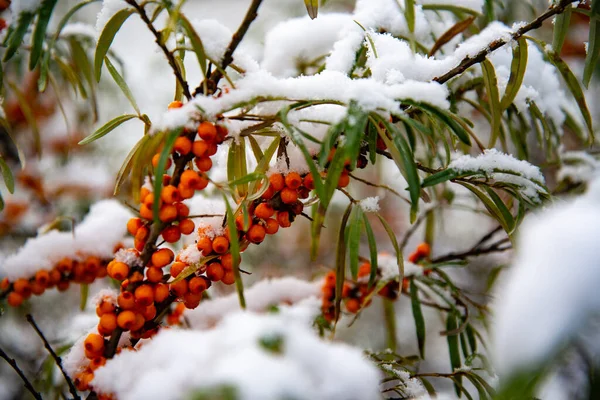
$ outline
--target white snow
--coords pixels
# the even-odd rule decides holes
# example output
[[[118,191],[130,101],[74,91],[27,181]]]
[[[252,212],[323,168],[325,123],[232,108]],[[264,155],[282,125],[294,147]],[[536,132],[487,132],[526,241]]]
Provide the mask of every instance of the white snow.
[[[13,0],[10,4],[10,8],[13,14],[14,15],[18,15],[24,12],[34,12],[42,5],[42,0]]]
[[[125,1],[121,0],[103,0],[102,4],[102,8],[97,17],[96,26],[96,30],[100,33],[104,28],[107,23],[116,13],[122,9],[130,7]]]
[[[527,217],[520,230],[516,256],[506,280],[496,293],[495,334],[495,365],[501,374],[515,373],[539,366],[576,335],[585,330],[585,324],[592,315],[597,315],[600,305],[600,299],[597,295],[597,288],[600,283],[600,271],[597,238],[600,234],[600,181],[595,180],[585,195],[573,201],[557,205],[538,214]]]
[[[483,0],[417,0],[416,3],[423,5],[433,4],[438,5],[449,5],[457,7],[461,7],[473,10],[481,13],[483,6]]]
[[[6,258],[0,267],[1,275],[6,275],[11,281],[20,278],[29,278],[42,269],[51,269],[57,262],[66,257],[76,259],[87,256],[97,256],[103,258],[112,258],[114,247],[125,237],[127,220],[132,216],[129,210],[115,200],[102,200],[92,206],[89,213],[85,218],[75,229],[75,233],[54,231],[30,239],[15,253]]]
[[[178,399],[193,395],[194,391],[217,389],[224,386],[233,387],[238,399],[329,399],[336,398],[364,400],[379,398],[379,371],[363,356],[361,351],[345,344],[328,342],[321,340],[310,327],[312,321],[285,314],[258,315],[250,312],[238,312],[228,316],[211,331],[163,330],[151,341],[135,352],[122,352],[96,371],[92,384],[97,390],[116,394],[120,400],[147,398]],[[137,379],[131,380],[131,371],[136,371]],[[272,343],[272,348],[260,343]]]
[[[379,196],[375,196],[373,197],[368,197],[361,200],[359,204],[363,211],[366,212],[376,212],[380,210],[379,201],[380,200]]]

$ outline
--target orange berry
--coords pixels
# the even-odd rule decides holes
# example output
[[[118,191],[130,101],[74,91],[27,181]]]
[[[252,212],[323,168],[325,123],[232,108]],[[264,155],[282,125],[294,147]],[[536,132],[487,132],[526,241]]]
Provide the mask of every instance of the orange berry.
[[[222,143],[225,138],[226,138],[228,134],[228,130],[225,126],[221,125],[216,125],[217,133],[217,141],[218,143]]]
[[[96,357],[91,360],[89,366],[89,368],[93,371],[105,365],[106,361],[106,358],[99,356],[101,357]]]
[[[253,225],[249,230],[246,235],[246,236],[250,242],[257,244],[261,243],[264,239],[266,234],[266,232],[265,228],[261,225]]]
[[[272,218],[270,218],[265,220],[265,230],[267,234],[275,234],[279,229],[279,224],[276,219]]]
[[[274,173],[276,174],[272,174],[269,178],[269,181],[275,192],[282,190],[285,186],[285,181],[283,175],[278,173]]]
[[[141,226],[138,230],[135,236],[135,239],[139,240],[142,242],[146,242],[150,234],[150,231],[148,227],[146,226]]]
[[[191,234],[195,229],[195,223],[190,219],[184,219],[179,222],[179,228],[182,234],[187,235]]]
[[[148,306],[154,302],[154,291],[151,285],[146,284],[142,284],[136,288],[134,293],[135,299],[135,303],[140,306],[144,307]]]
[[[193,142],[192,151],[196,157],[201,158],[207,157],[207,151],[209,146],[207,142],[202,140],[198,140]]]
[[[196,187],[194,188],[197,190],[201,190],[207,187],[209,183],[209,181],[206,175],[204,173],[199,175],[200,176],[200,180]]]
[[[155,267],[161,268],[169,264],[173,261],[175,256],[172,250],[167,248],[162,248],[157,250],[153,253],[151,257],[152,265]]]
[[[223,254],[227,252],[229,248],[229,241],[226,237],[222,236],[218,236],[213,240],[212,245],[214,252],[218,254]]]
[[[154,303],[153,303],[143,309],[141,313],[143,317],[146,321],[150,321],[154,319],[156,317],[157,311],[155,306]]]
[[[91,372],[83,372],[78,375],[74,378],[74,383],[77,389],[81,391],[86,391],[89,389],[89,385],[93,379],[95,375]]]
[[[202,295],[200,294],[195,294],[187,292],[183,297],[184,305],[184,306],[189,309],[193,309],[197,307],[202,299]]]
[[[189,169],[184,171],[181,175],[180,184],[195,189],[200,183],[200,178],[199,174],[195,171]]]
[[[213,142],[209,142],[208,145],[206,153],[206,156],[210,156],[208,157],[215,155],[218,149],[216,144]]]
[[[151,193],[150,189],[144,186],[140,188],[140,201],[142,204],[147,196],[147,195]]]
[[[154,216],[153,215],[152,205],[150,206],[145,205],[147,204],[142,204],[140,207],[139,213],[141,218],[143,218],[147,220],[153,220]]]
[[[131,331],[137,331],[143,328],[144,325],[146,321],[141,313],[135,313],[135,321],[133,325],[130,328]]]
[[[162,188],[161,193],[161,198],[164,203],[168,204],[172,204],[181,201],[181,197],[178,190],[175,186],[171,185],[167,185]]]
[[[197,244],[196,244],[199,251],[201,251],[203,256],[208,256],[213,251],[213,247],[212,240],[207,236],[201,236],[198,240]]]
[[[168,109],[172,109],[181,108],[183,105],[184,104],[180,101],[173,101],[168,105]]]
[[[212,167],[213,163],[209,157],[199,157],[195,158],[195,164],[197,168],[201,171],[205,172],[209,171]]]
[[[68,258],[62,258],[64,259],[60,260],[56,266],[57,270],[61,273],[67,273],[71,271],[73,267],[73,260],[72,260]]]
[[[346,308],[348,312],[353,313],[357,313],[360,308],[360,302],[359,300],[354,298],[349,298],[345,303]]]
[[[101,268],[102,264],[102,262],[98,257],[92,256],[88,256],[90,257],[87,257],[84,263],[84,268],[87,273],[92,273],[95,275],[96,271]]]
[[[175,278],[187,267],[187,264],[182,262],[177,261],[173,263],[170,269],[170,275]]]
[[[272,206],[266,203],[261,203],[256,207],[255,212],[254,211],[256,217],[266,220],[274,215],[275,211]]]
[[[131,329],[134,324],[135,324],[136,320],[136,315],[133,311],[129,310],[125,310],[120,313],[117,317],[117,323],[120,328],[126,331]]]
[[[156,283],[161,282],[163,278],[163,272],[161,268],[155,267],[151,267],[146,270],[146,276],[149,282]]]
[[[23,278],[18,278],[20,279],[15,280],[13,284],[13,291],[21,295],[26,298],[30,296],[31,294],[31,288],[30,284],[28,280]]]
[[[123,291],[118,295],[117,299],[117,303],[120,308],[124,310],[130,310],[135,308],[135,297],[133,293],[127,291]]]
[[[304,208],[304,204],[302,202],[298,201],[297,201],[291,205],[291,210],[294,215],[298,215],[302,213]]]
[[[285,176],[285,184],[288,188],[293,189],[297,189],[301,186],[303,181],[299,174],[296,172],[291,172]]]
[[[188,199],[193,197],[195,192],[195,189],[189,186],[188,186],[181,183],[177,187],[179,192],[182,199]]]
[[[114,262],[111,267],[108,273],[110,277],[116,280],[121,281],[128,277],[129,275],[130,269],[128,265],[122,262]]]
[[[277,221],[282,228],[286,228],[291,226],[291,220],[290,222],[289,212],[285,211],[281,211],[277,213]]]
[[[233,268],[233,258],[232,254],[229,253],[222,256],[221,255],[220,262],[223,268],[227,271],[232,270]]]
[[[18,307],[19,306],[23,303],[24,299],[24,298],[21,294],[14,292],[10,292],[7,297],[7,302],[10,306],[14,307]]]
[[[312,190],[315,188],[314,183],[314,179],[311,173],[309,173],[304,177],[303,181],[304,187],[305,187],[310,190]]]
[[[365,262],[360,266],[357,274],[358,278],[369,276],[371,271],[371,265],[369,262]]]
[[[343,171],[339,179],[338,183],[338,187],[341,188],[347,187],[350,181],[350,179],[349,174],[345,171]]]
[[[97,316],[101,317],[103,315],[109,313],[113,313],[115,310],[115,306],[112,302],[105,300],[101,300],[99,304],[98,304],[96,308],[96,312]]]
[[[50,280],[50,275],[48,271],[46,270],[41,270],[36,273],[35,278],[36,283],[45,287],[49,285],[48,284]]]
[[[207,289],[208,289],[208,286],[206,282],[203,278],[199,277],[194,277],[189,281],[188,288],[190,293],[196,294],[200,294]]]
[[[206,275],[211,281],[215,282],[221,280],[223,277],[225,272],[221,264],[217,262],[212,262],[214,263],[209,264],[206,270]]]
[[[234,283],[235,283],[235,275],[233,271],[225,271],[225,272],[221,280],[223,284],[230,285]]]
[[[50,276],[49,287],[56,285],[61,279],[62,276],[60,272],[55,268],[50,271]]]
[[[127,229],[129,233],[133,236],[135,236],[137,232],[143,225],[143,223],[140,218],[131,218],[127,223]]]
[[[286,187],[280,191],[281,201],[286,204],[291,204],[296,202],[298,199],[298,194],[297,190]]]
[[[250,217],[248,221],[248,226],[244,226],[245,224],[245,219],[243,214],[238,214],[235,218],[235,222],[237,230],[240,231],[245,231],[252,225],[252,221]]]
[[[180,218],[184,218],[189,216],[190,211],[188,207],[184,204],[180,202],[175,204],[177,208],[178,217]]]
[[[422,258],[426,258],[430,256],[431,252],[431,249],[429,244],[425,242],[423,242],[417,246],[416,251]]]
[[[174,292],[180,298],[188,292],[188,281],[184,279],[177,282],[173,283],[170,284],[170,290]]]
[[[268,187],[266,190],[262,195],[261,198],[266,200],[270,199],[274,196],[275,192],[272,185],[270,183]]]
[[[84,341],[84,347],[88,352],[93,353],[102,353],[104,349],[104,341],[103,337],[99,335],[94,333],[90,333]]]
[[[5,291],[9,288],[10,284],[10,281],[5,276],[0,282],[0,290]]]
[[[116,328],[117,326],[117,317],[115,313],[111,312],[112,313],[107,313],[103,314],[100,318],[99,326],[101,326],[103,331],[109,333],[109,334],[113,332]]]
[[[168,298],[169,294],[169,286],[163,283],[159,283],[155,285],[154,290],[154,298],[156,303],[161,303],[165,301]]]
[[[155,195],[154,197],[154,193],[150,192],[149,193],[149,194],[145,196],[144,200],[143,200],[142,204],[146,205],[147,208],[152,209],[154,201]],[[159,203],[162,204],[162,202],[163,201],[159,200]]]
[[[214,124],[208,121],[203,121],[199,126],[197,131],[199,136],[204,140],[210,142],[214,141],[217,135],[217,130]]]
[[[192,149],[192,144],[191,140],[184,136],[181,136],[176,139],[172,149],[182,155],[187,155]]]
[[[61,292],[67,291],[71,283],[67,280],[62,280],[58,282],[56,286],[58,291]]]
[[[42,285],[40,284],[36,281],[32,281],[30,284],[31,293],[37,296],[43,294],[46,288],[45,285]]]
[[[163,237],[163,238],[166,242],[171,243],[177,242],[181,238],[181,234],[180,230],[178,226],[173,225],[165,228],[161,233]]]
[[[162,156],[158,153],[154,155],[152,159],[152,164],[154,168],[157,168],[160,160],[160,156]],[[169,158],[167,158],[164,169],[167,170],[172,166],[172,160],[169,156]]]
[[[177,207],[171,204],[166,204],[161,207],[159,211],[159,219],[163,222],[169,222],[173,221],[178,218],[177,217]]]

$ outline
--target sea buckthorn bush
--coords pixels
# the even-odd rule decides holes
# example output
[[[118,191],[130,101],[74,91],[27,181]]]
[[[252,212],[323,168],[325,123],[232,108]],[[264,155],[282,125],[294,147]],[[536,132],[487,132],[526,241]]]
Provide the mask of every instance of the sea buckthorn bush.
[[[525,398],[588,399],[598,392],[597,315],[599,200],[597,125],[599,114],[600,1],[428,0],[233,0],[219,2],[116,0],[0,0],[1,69],[0,156],[0,358],[0,398],[147,399],[508,399]]]

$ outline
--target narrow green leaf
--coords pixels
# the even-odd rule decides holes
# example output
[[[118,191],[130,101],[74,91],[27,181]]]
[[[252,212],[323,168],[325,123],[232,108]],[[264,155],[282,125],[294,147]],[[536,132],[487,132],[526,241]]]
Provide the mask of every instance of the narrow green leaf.
[[[570,25],[572,11],[572,7],[567,7],[564,12],[556,16],[555,15],[553,30],[553,39],[552,48],[556,53],[560,54],[563,45]]]
[[[508,83],[501,101],[501,109],[506,110],[514,100],[520,89],[523,81],[527,66],[528,58],[528,45],[525,38],[518,38],[517,44],[512,51],[512,55],[511,70]]]
[[[366,213],[363,213],[363,221],[365,228],[367,236],[369,248],[370,256],[370,261],[371,267],[369,279],[369,288],[371,288],[375,282],[376,277],[378,268],[378,263],[377,244],[375,236],[373,230],[369,221]]]
[[[319,0],[304,0],[304,1],[308,14],[312,20],[316,18],[318,14]]]
[[[106,65],[109,72],[119,87],[127,98],[134,109],[139,116],[141,114],[140,110],[132,93],[128,86],[123,78],[116,69],[108,57],[105,57],[104,61]]]
[[[88,144],[96,140],[101,138],[119,126],[123,123],[137,117],[136,115],[132,114],[126,114],[114,118],[106,123],[92,134],[81,140],[78,144],[83,145]]]
[[[196,263],[191,264],[182,270],[181,274],[178,274],[176,278],[168,282],[171,284],[176,283],[188,277],[198,271],[201,267],[205,265],[211,261],[218,258],[220,255],[212,255],[207,257],[201,257],[199,261]]]
[[[183,14],[179,14],[179,18],[182,25],[187,34],[187,36],[190,40],[193,50],[196,55],[200,68],[203,74],[203,77],[207,77],[207,58],[201,38],[198,35],[190,22]]]
[[[127,19],[134,11],[132,8],[126,8],[118,11],[106,24],[101,33],[96,47],[94,59],[94,66],[96,81],[100,80],[103,62],[116,34]]]
[[[490,187],[484,186],[484,188],[500,212],[504,221],[504,223],[509,229],[508,233],[511,235],[515,228],[515,223],[514,218],[510,211],[502,200],[494,190]]]
[[[229,187],[234,187],[239,185],[248,184],[248,183],[262,180],[266,179],[266,175],[263,173],[253,172],[233,181],[228,182]]]
[[[0,210],[1,212],[4,208],[5,204],[2,196],[0,192]]]
[[[0,154],[0,170],[4,180],[6,186],[8,190],[11,194],[14,193],[14,178],[11,170],[6,162],[2,156]]]
[[[339,318],[341,308],[342,292],[345,278],[346,260],[346,242],[344,236],[345,228],[348,222],[353,207],[353,203],[350,203],[344,213],[340,225],[336,250],[336,275],[335,298],[335,317],[336,323]]]
[[[458,175],[456,171],[450,168],[448,168],[433,174],[426,178],[420,183],[423,188],[436,185],[453,179],[457,177]]]
[[[383,217],[378,213],[376,213],[377,216],[389,237],[392,244],[396,253],[397,262],[399,270],[399,281],[402,282],[404,275],[404,260],[403,256],[402,251],[399,245],[396,237],[391,227]]]
[[[590,11],[590,17],[589,34],[587,54],[585,61],[585,64],[583,76],[583,84],[587,89],[593,73],[596,69],[600,55],[600,1],[596,0],[593,0]]]
[[[74,65],[76,71],[83,75],[88,84],[89,90],[89,97],[91,101],[91,105],[92,109],[94,122],[96,122],[98,118],[98,108],[96,92],[96,82],[94,81],[92,67],[87,53],[78,41],[73,38],[69,41],[71,48],[71,52]]]
[[[482,202],[492,217],[498,221],[504,230],[508,233],[512,231],[511,227],[504,218],[502,212],[498,208],[494,202],[482,191],[473,185],[463,182],[456,182],[468,189],[478,197]]]
[[[413,33],[415,28],[415,1],[413,0],[405,0],[405,18],[410,32]]]
[[[495,0],[484,0],[484,11],[486,18],[487,22],[490,22],[495,20],[494,1]]]
[[[419,103],[408,100],[404,100],[403,103],[409,104],[421,109],[438,118],[445,125],[457,136],[460,141],[469,146],[471,146],[471,143],[468,132],[466,131],[464,127],[455,120],[450,112],[446,111],[434,106],[430,105],[426,103]]]
[[[258,163],[263,157],[262,148],[261,150],[260,146],[257,141],[254,137],[253,135],[249,135],[248,138],[249,141],[255,158]]]
[[[500,101],[495,70],[493,64],[486,58],[481,63],[484,81],[489,100],[491,117],[491,135],[489,147],[494,147],[500,132],[501,119],[502,115],[502,110],[500,107]]]
[[[470,16],[463,20],[458,22],[450,28],[440,36],[438,38],[435,43],[432,47],[428,54],[429,57],[433,56],[441,47],[450,41],[455,37],[466,30],[475,20],[475,16]]]
[[[348,237],[348,242],[350,262],[350,270],[353,278],[355,281],[358,277],[358,267],[359,259],[360,241],[360,237],[362,229],[363,216],[362,207],[355,207],[352,215],[350,219]]]
[[[35,14],[30,12],[23,12],[19,14],[15,29],[12,32],[12,33],[8,39],[7,49],[4,55],[3,61],[5,62],[12,58],[15,54],[21,45],[26,34],[29,26],[33,20]]]
[[[451,370],[453,371],[461,366],[461,360],[458,345],[458,335],[447,334],[447,340],[449,351]],[[458,327],[455,315],[453,313],[449,313],[447,317],[446,324],[446,331],[449,332],[455,331]],[[456,384],[457,382],[455,382],[455,388],[457,395],[460,396],[461,389]],[[459,385],[461,381],[460,375],[457,379]]]
[[[168,133],[164,146],[160,154],[158,164],[154,173],[154,182],[153,187],[154,199],[152,207],[154,223],[158,225],[160,222],[159,216],[161,195],[163,184],[163,177],[166,167],[168,158],[170,157],[176,139],[180,136],[182,129],[178,129]]]
[[[419,351],[421,359],[425,359],[425,340],[426,336],[425,323],[418,294],[418,288],[413,279],[411,279],[410,286],[411,306],[416,329],[416,333],[418,344]]]
[[[41,56],[46,33],[49,21],[57,1],[58,0],[43,0],[38,11],[38,16],[36,25],[33,33],[29,63],[29,69],[33,70],[37,64]]]
[[[113,195],[116,196],[119,192],[122,185],[127,177],[130,173],[132,168],[134,156],[137,154],[141,147],[143,142],[147,140],[148,136],[143,136],[135,145],[131,150],[126,157],[117,174],[115,182],[115,186],[113,191]]]
[[[246,303],[245,301],[243,284],[239,267],[240,261],[240,251],[236,225],[235,224],[235,218],[226,196],[223,196],[226,206],[227,224],[230,234],[230,250],[233,260],[233,269],[235,277],[236,289],[241,309],[246,309]]]
[[[89,294],[89,285],[87,284],[81,284],[80,287],[80,309],[81,311],[85,310],[85,306],[86,307]]]

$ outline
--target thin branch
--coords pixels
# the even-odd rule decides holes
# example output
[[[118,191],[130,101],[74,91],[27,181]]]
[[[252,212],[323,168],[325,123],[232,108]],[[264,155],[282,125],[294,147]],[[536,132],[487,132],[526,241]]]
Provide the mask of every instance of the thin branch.
[[[69,388],[70,393],[72,394],[74,399],[80,399],[76,388],[72,380],[66,372],[63,367],[61,358],[57,355],[49,343],[45,336],[36,323],[32,315],[27,313],[26,319],[36,332],[43,342],[45,347],[48,351],[54,360],[56,364],[59,368],[66,381]]]
[[[476,246],[468,250],[463,252],[453,253],[449,253],[445,255],[432,259],[431,262],[435,264],[455,260],[462,260],[471,257],[487,254],[493,253],[502,252],[512,249],[512,245],[510,243],[504,246],[505,243],[510,242],[510,238],[504,238],[499,240],[493,244],[489,246],[484,248],[480,248]]]
[[[221,71],[223,71],[233,62],[233,54],[236,49],[246,34],[250,26],[257,16],[258,9],[262,2],[262,0],[253,0],[243,20],[238,29],[232,37],[231,41],[223,56],[223,60],[221,65],[221,69],[215,69],[209,79],[212,83],[212,87],[216,89],[219,82],[223,75]],[[197,92],[202,88],[200,87],[195,90]]]
[[[403,250],[406,246],[411,236],[414,234],[421,224],[426,218],[434,209],[434,207],[430,207],[432,208],[427,209],[424,213],[420,215],[413,225],[408,229],[403,238],[400,244],[400,249]]]
[[[161,35],[156,29],[146,13],[143,7],[138,4],[135,0],[124,0],[129,4],[136,9],[137,12],[154,36],[157,44],[162,50],[166,57],[170,66],[171,67],[176,78],[183,90],[185,97],[189,100],[192,98],[187,81],[183,77],[174,56],[162,42]]]
[[[562,13],[573,3],[580,0],[562,0],[557,4],[553,5],[545,12],[532,21],[516,30],[511,36],[510,40],[501,39],[495,40],[473,57],[467,57],[462,60],[459,65],[442,75],[433,79],[433,81],[440,83],[444,83],[453,78],[461,74],[474,65],[483,62],[489,54],[505,45],[510,41],[517,40],[530,31],[539,28],[545,20]]]
[[[370,182],[355,175],[349,172],[349,176],[358,181],[366,185],[383,189],[389,191],[395,195],[409,204],[410,204],[410,201],[395,190],[392,188],[386,185],[382,184],[377,184]]]
[[[16,361],[8,356],[6,352],[0,347],[0,357],[4,359],[17,373],[24,383],[24,387],[31,393],[36,400],[43,400],[41,396],[35,389],[29,380],[25,375],[18,365]]]

